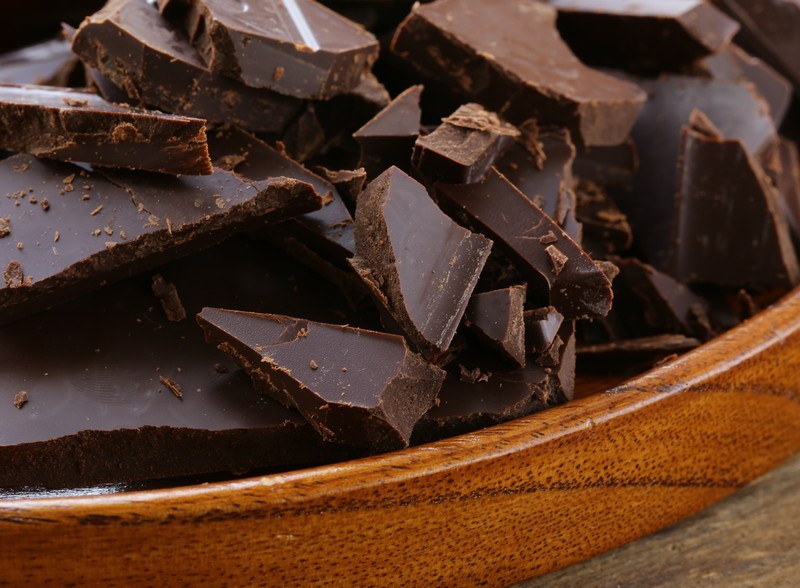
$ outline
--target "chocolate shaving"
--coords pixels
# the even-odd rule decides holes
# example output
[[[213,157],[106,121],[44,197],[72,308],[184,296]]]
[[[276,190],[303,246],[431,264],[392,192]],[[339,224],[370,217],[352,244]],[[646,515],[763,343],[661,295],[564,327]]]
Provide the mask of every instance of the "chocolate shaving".
[[[179,322],[185,320],[187,315],[180,298],[175,285],[167,281],[159,274],[155,274],[152,278],[152,282],[151,286],[154,294],[159,300],[166,316],[169,321],[174,322]]]
[[[545,250],[549,257],[552,264],[552,270],[555,275],[559,275],[569,260],[569,258],[553,245],[549,245]]]
[[[179,399],[183,399],[183,394],[181,386],[173,380],[167,377],[163,376],[159,376],[160,382],[174,395]]]

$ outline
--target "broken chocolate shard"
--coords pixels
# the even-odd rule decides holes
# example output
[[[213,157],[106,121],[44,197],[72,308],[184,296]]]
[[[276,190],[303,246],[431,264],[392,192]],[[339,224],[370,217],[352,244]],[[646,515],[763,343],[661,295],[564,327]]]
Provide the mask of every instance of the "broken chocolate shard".
[[[309,185],[292,179],[276,178],[269,184],[258,187],[230,172],[219,170],[208,176],[176,176],[117,170],[90,172],[74,165],[18,154],[0,162],[0,178],[10,197],[0,199],[0,215],[10,217],[15,239],[0,239],[0,266],[13,259],[25,281],[0,287],[0,322],[13,320],[188,253],[211,246],[233,233],[262,226],[321,206],[321,200]],[[31,194],[50,203],[47,211],[26,199]],[[16,249],[15,242],[25,243],[24,249]]]
[[[317,166],[314,170],[318,175],[332,184],[336,189],[340,195],[348,205],[348,209],[354,211],[356,206],[357,197],[363,190],[366,183],[367,175],[366,171],[363,167],[353,170],[331,170],[321,166]]]
[[[57,38],[32,45],[0,55],[0,83],[23,84],[32,84],[65,87],[70,86],[79,87],[82,83],[82,77],[77,56],[71,52],[69,41]]]
[[[478,104],[470,103],[461,106],[451,115],[443,119],[441,124],[432,132],[417,139],[413,149],[412,164],[417,171],[428,180],[450,183],[472,183],[480,180],[520,133],[515,127],[501,121],[495,113],[487,111]]]
[[[491,241],[458,225],[439,209],[423,186],[396,167],[392,167],[370,183],[359,199],[355,222],[356,256],[349,262],[369,289],[379,307],[427,358],[436,358],[446,352],[454,336],[491,249]]]
[[[365,168],[369,176],[374,178],[393,165],[407,172],[411,171],[411,156],[415,141],[419,135],[421,114],[420,102],[423,86],[417,84],[407,89],[400,94],[363,126],[352,135],[360,145],[361,153],[359,165]]]
[[[303,101],[266,90],[251,88],[224,76],[209,71],[195,50],[181,33],[161,17],[156,7],[146,0],[113,0],[98,12],[85,20],[75,35],[72,47],[85,63],[108,80],[89,74],[104,96],[115,95],[114,87],[121,89],[134,100],[173,113],[202,118],[212,123],[230,123],[255,131],[269,133],[282,133],[303,107]]]
[[[642,251],[644,260],[662,269],[666,261],[674,222],[675,196],[677,189],[677,170],[681,139],[681,126],[686,124],[692,111],[698,108],[729,138],[742,141],[750,153],[758,155],[775,137],[775,128],[766,104],[750,86],[737,83],[680,76],[666,76],[656,80],[642,81],[642,86],[649,91],[650,97],[634,127],[632,137],[636,144],[639,163],[634,183],[634,193],[630,203],[617,202],[630,221],[638,248]]]
[[[755,288],[792,287],[800,281],[800,269],[786,220],[782,215],[778,195],[758,162],[742,140],[717,136],[697,128],[697,122],[703,118],[695,115],[682,130],[675,227],[671,260],[675,277],[682,281],[738,287],[750,286]],[[708,225],[707,219],[716,219],[712,227]]]
[[[159,376],[159,380],[167,389],[170,392],[177,398],[182,401],[183,395],[182,387],[176,382],[172,379],[164,376]]]
[[[249,3],[232,3],[226,0],[182,0],[174,11],[162,1],[161,9],[166,15],[178,21],[210,69],[256,88],[267,88],[294,97],[326,99],[353,88],[370,68],[378,55],[378,42],[372,34],[329,9],[310,0],[268,1]]]
[[[726,48],[739,28],[738,23],[704,0],[684,0],[672,2],[621,2],[613,0],[549,0],[549,4],[558,9],[558,29],[564,39],[579,58],[590,65],[625,69],[636,72],[656,74],[666,71],[677,71],[708,55],[715,54]]]
[[[353,456],[354,451],[323,441],[301,415],[258,393],[247,376],[224,354],[204,342],[202,333],[194,321],[169,322],[151,291],[151,276],[145,273],[33,317],[4,326],[0,331],[0,356],[4,357],[0,378],[0,391],[28,390],[30,394],[24,411],[15,409],[10,400],[0,403],[0,488],[27,486],[58,488],[155,479],[218,472],[244,472],[256,468],[286,468],[337,461]],[[194,316],[205,305],[235,305],[255,311],[298,314],[328,321],[347,308],[337,292],[266,244],[235,238],[215,248],[160,267],[158,272],[179,289],[187,312]],[[184,390],[180,403],[160,385],[159,374],[174,381]]]
[[[517,286],[472,295],[464,316],[464,323],[482,342],[519,367],[525,367],[525,326],[523,318],[523,309],[526,296],[526,286]]]
[[[781,138],[770,148],[771,152],[767,157],[768,161],[763,164],[764,170],[770,178],[779,196],[780,209],[790,228],[795,245],[800,244],[800,157],[796,144],[788,139]],[[2,223],[0,219],[0,236],[2,236]]]
[[[206,139],[205,124],[203,120],[138,109],[110,103],[90,92],[45,86],[0,84],[0,117],[7,123],[0,126],[0,148],[28,153],[41,157],[89,163],[95,165],[147,170],[171,174],[203,175],[212,174]]]
[[[565,317],[553,307],[543,307],[524,312],[525,340],[525,347],[526,353],[535,354],[545,353],[553,344],[558,333],[563,323]]]
[[[185,320],[187,315],[174,284],[168,282],[159,274],[154,274],[152,280],[152,289],[154,294],[159,300],[163,309],[167,320],[174,322],[179,322]]]
[[[649,369],[656,363],[674,354],[682,354],[695,348],[702,344],[699,340],[681,335],[668,334],[589,345],[578,345],[576,350],[581,368],[592,371],[613,371],[622,368],[632,369],[634,373],[639,373],[644,369]]]
[[[355,328],[314,322],[286,316],[248,313],[206,307],[197,317],[208,341],[233,357],[250,375],[258,390],[299,411],[325,440],[383,451],[407,447],[415,423],[432,406],[446,374],[410,351],[402,337]]]
[[[477,230],[490,236],[528,277],[528,295],[538,296],[561,312],[567,319],[603,316],[610,310],[612,297],[611,284],[600,267],[550,218],[493,168],[482,182],[473,184],[436,184],[436,192],[443,206],[459,218],[464,217]]]
[[[568,127],[577,142],[586,145],[615,145],[625,140],[645,99],[645,94],[635,85],[584,66],[562,40],[556,28],[556,9],[535,0],[524,0],[514,3],[484,2],[475,3],[470,0],[439,0],[429,4],[417,5],[397,30],[392,43],[392,51],[410,63],[426,77],[448,82],[454,91],[517,124],[535,118],[540,124]]]
[[[584,247],[598,254],[609,254],[624,251],[630,248],[633,243],[633,236],[631,227],[625,214],[621,212],[615,203],[603,189],[595,183],[590,181],[577,181],[575,188],[577,203],[576,218],[583,226]]]

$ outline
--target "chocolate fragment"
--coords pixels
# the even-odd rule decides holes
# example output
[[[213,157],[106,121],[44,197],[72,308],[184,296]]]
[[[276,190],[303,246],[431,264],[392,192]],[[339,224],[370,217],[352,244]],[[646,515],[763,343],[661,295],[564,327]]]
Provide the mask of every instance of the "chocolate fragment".
[[[516,3],[486,2],[475,3],[470,0],[439,0],[429,4],[417,5],[398,29],[392,43],[392,51],[408,61],[426,77],[448,81],[454,91],[517,124],[535,117],[541,124],[568,127],[577,141],[587,145],[615,145],[625,140],[645,99],[645,94],[633,84],[589,68],[580,62],[561,39],[556,28],[556,9],[534,0],[522,0]]]
[[[355,225],[356,255],[350,262],[373,296],[378,305],[426,358],[435,358],[447,351],[492,247],[490,240],[461,227],[440,211],[423,186],[396,167],[392,167],[371,182],[359,198]]]
[[[44,86],[0,84],[0,148],[25,152],[41,157],[90,163],[96,165],[146,170],[174,174],[205,175],[213,173],[208,153],[204,121],[113,104],[90,92]]]
[[[223,74],[254,88],[269,88],[280,93],[301,98],[328,98],[355,87],[378,56],[378,43],[373,35],[332,11],[310,0],[267,1],[255,3],[232,3],[226,0],[180,0],[178,9],[170,10],[170,3],[162,0],[159,4],[163,13],[178,21],[210,70]]]
[[[463,216],[480,231],[490,236],[528,277],[529,296],[534,295],[553,306],[568,319],[604,316],[611,308],[611,285],[600,267],[547,215],[493,168],[482,182],[471,184],[436,184],[436,192],[445,208],[452,210],[458,216]]]
[[[281,134],[303,107],[302,101],[267,90],[250,88],[226,77],[210,72],[186,38],[159,15],[157,8],[146,0],[113,0],[98,12],[85,20],[75,35],[72,46],[83,61],[135,100],[173,113],[206,119],[212,123],[228,122],[255,131]],[[115,95],[114,89],[96,75],[90,75],[104,96]]]
[[[82,77],[78,59],[71,51],[69,42],[65,40],[56,38],[0,55],[0,83],[23,84],[37,84],[53,86],[71,86],[78,87],[82,85]]]
[[[352,135],[360,145],[361,153],[359,164],[367,170],[368,175],[374,178],[393,165],[408,172],[412,171],[410,163],[412,151],[420,130],[421,111],[419,102],[423,89],[422,85],[414,85],[400,94],[363,126]]]
[[[626,215],[620,211],[616,204],[600,186],[593,182],[586,182],[578,181],[575,187],[577,199],[576,218],[583,225],[584,246],[599,254],[609,254],[627,250],[633,245],[633,234]]]
[[[202,332],[193,321],[168,322],[151,291],[151,276],[144,274],[57,308],[0,329],[0,354],[3,358],[0,390],[28,390],[30,399],[23,412],[14,408],[11,402],[0,403],[0,488],[27,486],[62,488],[114,482],[129,482],[214,472],[245,472],[254,468],[296,466],[342,460],[354,452],[325,442],[300,415],[257,393],[248,377],[224,354],[204,342]],[[267,245],[234,239],[215,248],[159,268],[159,273],[182,292],[185,308],[193,316],[205,305],[237,305],[248,310],[299,314],[329,321],[346,306],[335,291]],[[184,390],[181,403],[160,384],[159,375],[171,379]],[[223,278],[208,268],[225,268]],[[110,328],[86,328],[106,324]]]
[[[174,284],[168,282],[159,274],[154,274],[152,280],[152,286],[153,294],[159,299],[167,319],[172,322],[179,322],[185,320],[187,315]]]
[[[647,369],[671,356],[689,351],[697,347],[702,343],[698,340],[681,335],[666,334],[648,337],[590,345],[580,345],[576,348],[581,369],[604,371],[617,370],[621,366],[626,366],[635,373],[640,372],[642,368]]]
[[[11,225],[9,217],[0,217],[0,238],[8,237],[11,233]]]
[[[428,180],[450,183],[472,183],[480,180],[516,137],[520,136],[519,131],[511,125],[502,122],[497,115],[484,109],[478,104],[471,103],[460,106],[453,114],[443,119],[442,124],[429,134],[418,138],[414,146],[412,161],[414,168]]]
[[[704,0],[686,0],[667,2],[621,2],[613,0],[549,0],[549,4],[558,9],[558,29],[565,41],[581,60],[591,65],[621,68],[639,72],[658,73],[665,71],[676,71],[708,55],[718,53],[727,47],[739,28],[738,23]]]
[[[164,376],[159,376],[159,381],[176,397],[181,400],[183,399],[183,392],[181,387],[178,383],[171,379]]]
[[[24,405],[28,403],[28,395],[27,391],[22,390],[16,394],[13,400],[13,404],[16,409],[22,409]]]
[[[464,323],[482,342],[519,367],[525,367],[525,325],[523,319],[523,309],[526,296],[526,286],[517,286],[472,295],[464,316]]]
[[[763,168],[771,180],[779,196],[780,211],[788,223],[796,248],[800,242],[800,158],[796,144],[786,138],[779,138],[764,155],[762,159]],[[0,235],[2,231],[0,226]]]
[[[415,424],[433,404],[445,374],[408,349],[403,337],[343,326],[320,323],[279,315],[261,314],[206,308],[197,317],[207,339],[233,357],[250,375],[257,389],[286,405],[296,408],[326,440],[382,451],[406,447]]]
[[[313,169],[321,177],[332,184],[351,210],[355,210],[355,207],[358,195],[362,192],[366,182],[367,175],[366,170],[362,167],[355,170],[330,170],[322,166],[319,166]]]
[[[800,281],[800,271],[786,220],[781,213],[778,195],[743,140],[725,137],[710,132],[701,115],[695,113],[682,131],[673,255],[674,275],[681,281],[711,283],[725,286],[790,287]],[[712,227],[708,225],[707,219],[717,219]]]
[[[565,318],[554,307],[544,307],[524,312],[525,340],[525,352],[532,354],[541,354],[545,352],[554,345],[557,336]]]
[[[23,242],[25,247],[18,250],[10,239],[0,240],[0,260],[13,260],[18,266],[6,288],[0,287],[0,322],[13,320],[188,253],[205,248],[236,232],[261,226],[321,206],[321,200],[309,185],[292,179],[276,178],[257,187],[230,172],[216,170],[211,176],[175,176],[121,171],[89,172],[73,164],[38,159],[21,153],[0,162],[0,178],[10,197],[0,199],[0,215],[10,217],[16,241]],[[29,194],[50,201],[48,210],[27,201]]]

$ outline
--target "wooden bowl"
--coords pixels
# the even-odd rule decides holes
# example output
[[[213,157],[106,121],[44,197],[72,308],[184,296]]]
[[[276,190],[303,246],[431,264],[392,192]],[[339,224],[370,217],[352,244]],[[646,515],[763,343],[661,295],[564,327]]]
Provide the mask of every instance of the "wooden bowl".
[[[787,459],[800,448],[800,289],[736,329],[673,362],[615,388],[536,415],[460,437],[381,456],[285,474],[193,487],[77,498],[0,501],[0,583],[37,586],[47,582],[108,585],[209,583],[237,585],[322,583],[347,586],[386,585],[507,585],[578,562],[667,526],[715,502]]]

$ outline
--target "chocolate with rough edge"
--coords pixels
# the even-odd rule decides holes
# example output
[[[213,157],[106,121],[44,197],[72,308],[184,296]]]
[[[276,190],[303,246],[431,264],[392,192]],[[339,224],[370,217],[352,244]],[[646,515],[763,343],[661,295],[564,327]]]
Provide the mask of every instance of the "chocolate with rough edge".
[[[590,181],[578,181],[575,185],[575,192],[577,199],[576,218],[583,226],[584,247],[591,250],[597,254],[607,254],[625,251],[633,245],[633,236],[631,227],[625,214],[621,212],[611,197],[597,183]]]
[[[257,390],[300,412],[325,440],[382,451],[407,447],[414,425],[433,404],[446,374],[409,350],[404,339],[400,336],[279,315],[250,313],[206,307],[197,317],[208,341],[233,357],[251,377]]]
[[[46,86],[0,84],[0,148],[49,158],[90,163],[96,165],[139,169],[172,174],[203,175],[212,173],[203,120],[134,108],[110,103],[90,92]]]
[[[517,124],[535,117],[540,124],[568,127],[576,141],[586,145],[615,145],[625,140],[647,96],[636,85],[589,68],[580,62],[561,39],[556,28],[556,9],[536,0],[521,0],[516,2],[457,0],[439,0],[429,4],[417,5],[398,29],[392,42],[392,51],[410,63],[426,77],[447,82],[454,91]]]
[[[797,146],[794,142],[782,137],[770,147],[771,153],[765,155],[766,160],[762,163],[764,170],[770,177],[779,195],[780,209],[790,228],[796,247],[800,242],[800,157]]]
[[[0,217],[9,218],[11,234],[0,240],[0,269],[7,277],[0,285],[0,323],[16,319],[177,257],[213,245],[233,233],[262,226],[319,207],[322,201],[308,184],[288,178],[274,178],[272,183],[257,187],[232,173],[218,169],[210,176],[175,176],[118,170],[88,171],[72,164],[38,159],[28,155],[18,154],[0,162],[0,178],[7,197],[0,198]]]
[[[364,167],[370,176],[374,178],[393,165],[408,172],[412,171],[410,162],[414,143],[419,135],[421,112],[419,101],[424,86],[416,85],[410,87],[400,94],[370,120],[353,134],[361,149],[360,166]]]
[[[223,353],[204,342],[202,332],[193,320],[169,322],[151,288],[151,274],[145,273],[76,300],[66,305],[0,328],[0,355],[4,360],[0,379],[0,488],[27,486],[58,488],[156,479],[216,472],[244,473],[254,468],[285,468],[339,461],[352,456],[354,452],[324,441],[299,414],[256,392],[248,376]],[[175,287],[189,316],[198,313],[204,305],[235,305],[255,311],[300,314],[316,320],[332,320],[347,307],[334,290],[269,246],[235,238],[217,247],[158,268],[158,272]],[[160,382],[161,375],[182,387],[182,400],[178,400]],[[11,403],[18,390],[28,390],[29,402],[19,411]]]
[[[464,316],[464,325],[485,344],[505,358],[521,367],[525,367],[525,325],[523,319],[523,311],[526,295],[526,286],[519,285],[497,290],[474,294],[470,300]]]
[[[445,353],[450,345],[492,247],[490,240],[459,226],[438,208],[422,185],[396,167],[391,167],[368,185],[359,198],[355,223],[356,255],[350,262],[373,296],[377,304],[416,347],[427,358],[436,358]]]
[[[250,88],[229,78],[210,72],[184,36],[160,16],[158,9],[146,0],[112,0],[98,12],[85,20],[74,36],[72,47],[85,63],[106,77],[134,100],[169,112],[202,118],[212,123],[228,122],[255,131],[280,134],[299,112],[303,105],[302,101],[266,90]]]
[[[528,278],[528,293],[543,299],[569,319],[588,318],[607,314],[611,306],[612,297],[611,284],[599,266],[547,215],[493,168],[482,182],[471,184],[436,184],[435,189],[443,207],[479,230],[490,236]]]
[[[636,1],[624,0],[549,0],[548,3],[558,9],[558,28],[565,41],[581,60],[592,65],[627,69],[633,71],[652,73],[678,70],[708,55],[720,52],[728,45],[739,28],[738,23],[704,0]]]
[[[441,124],[429,134],[419,137],[415,143],[412,158],[412,166],[428,180],[450,183],[471,183],[480,180],[520,133],[515,127],[501,121],[495,113],[487,111],[478,104],[470,103],[461,106],[449,116],[443,119]]]
[[[676,216],[671,263],[675,277],[682,281],[708,283],[725,286],[765,288],[794,286],[800,279],[800,269],[786,220],[781,213],[778,194],[744,141],[734,138],[727,138],[709,124],[702,112],[694,111],[687,126],[682,128],[676,203]],[[710,226],[707,219],[715,219]]]
[[[524,312],[525,342],[525,352],[532,354],[540,354],[545,352],[548,348],[552,346],[562,326],[564,319],[562,314],[552,307],[543,307],[530,310]]]
[[[329,98],[356,86],[378,56],[378,42],[372,34],[331,10],[311,0],[260,0],[256,2],[232,2],[228,0],[181,0],[177,2],[161,1],[162,12],[179,23],[210,69],[256,88],[269,88],[280,93],[301,98]]]
[[[332,170],[328,169],[323,166],[318,166],[312,169],[319,176],[332,184],[344,200],[350,210],[355,210],[355,207],[358,195],[362,192],[365,186],[367,178],[367,172],[363,167],[353,170]]]
[[[82,86],[83,77],[78,59],[71,51],[69,42],[63,39],[56,38],[6,53],[0,54],[0,83],[27,84],[37,84],[55,86]]]

